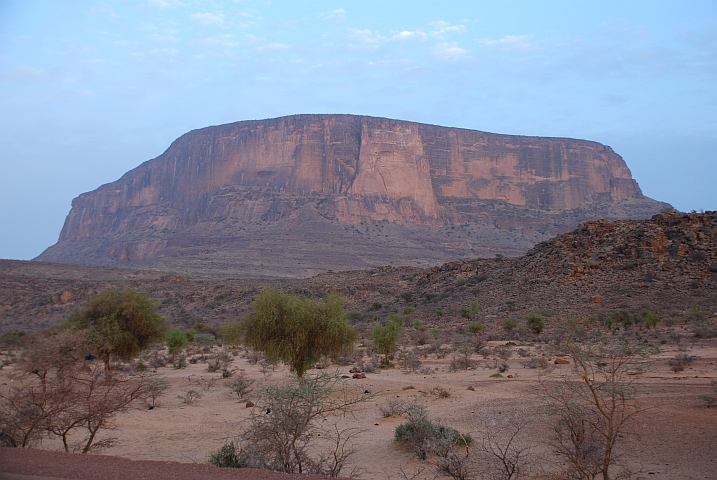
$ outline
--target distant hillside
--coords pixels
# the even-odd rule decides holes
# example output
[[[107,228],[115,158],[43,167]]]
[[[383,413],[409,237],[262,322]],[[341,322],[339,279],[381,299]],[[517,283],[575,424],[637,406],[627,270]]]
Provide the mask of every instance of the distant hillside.
[[[176,140],[163,154],[126,173],[121,179],[75,198],[58,242],[37,258],[42,261],[111,266],[128,266],[225,277],[305,277],[332,270],[367,269],[382,265],[428,266],[455,259],[523,254],[534,245],[589,219],[647,218],[667,206],[644,196],[622,158],[605,145],[583,140],[502,135],[381,118],[347,115],[299,115],[266,120],[240,122],[192,131]]]
[[[162,312],[174,325],[193,326],[197,321],[214,325],[237,320],[248,312],[257,293],[268,286],[289,292],[320,297],[330,290],[346,295],[349,309],[359,312],[354,317],[370,321],[413,304],[415,309],[408,319],[420,319],[433,324],[466,323],[459,311],[475,302],[479,312],[475,318],[484,322],[488,331],[498,330],[504,318],[519,317],[538,308],[581,318],[600,316],[613,309],[623,308],[637,312],[644,307],[663,310],[666,317],[679,318],[695,301],[709,315],[717,314],[717,212],[702,214],[665,214],[641,221],[592,221],[583,223],[576,229],[538,245],[522,257],[455,261],[427,269],[387,266],[368,270],[328,273],[305,279],[280,280],[222,279],[189,278],[181,275],[138,270],[13,261],[0,261],[0,332],[16,329],[32,331],[50,326],[73,308],[78,307],[92,294],[108,288],[135,288],[148,293],[160,302]]]

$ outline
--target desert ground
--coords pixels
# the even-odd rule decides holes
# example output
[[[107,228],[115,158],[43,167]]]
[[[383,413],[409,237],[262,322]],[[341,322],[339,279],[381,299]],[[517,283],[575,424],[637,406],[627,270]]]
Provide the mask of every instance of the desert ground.
[[[436,469],[393,441],[395,427],[406,421],[398,416],[384,417],[379,408],[390,400],[418,401],[426,407],[434,421],[467,433],[480,443],[484,429],[502,425],[503,419],[528,418],[530,423],[518,440],[530,449],[527,463],[531,468],[526,478],[543,478],[556,468],[556,458],[549,445],[552,418],[539,408],[545,401],[543,390],[574,370],[574,362],[556,365],[548,347],[539,341],[509,343],[508,369],[499,376],[495,367],[504,361],[493,356],[473,355],[474,368],[450,372],[451,353],[443,358],[427,355],[419,372],[410,373],[398,368],[379,369],[363,378],[351,378],[350,366],[327,365],[323,371],[311,370],[308,375],[337,370],[346,377],[342,384],[352,392],[370,392],[371,399],[357,405],[349,415],[331,418],[327,421],[360,429],[352,443],[356,452],[341,475],[349,475],[355,466],[354,476],[364,479],[436,478]],[[624,463],[637,473],[631,478],[656,479],[717,479],[717,464],[714,453],[717,442],[717,406],[709,408],[699,395],[717,395],[710,383],[717,378],[717,342],[712,339],[661,345],[659,353],[650,357],[646,368],[637,378],[640,413],[625,431],[629,433],[619,440],[618,449],[624,456]],[[219,373],[208,373],[207,363],[200,360],[181,369],[160,366],[155,372],[169,381],[171,386],[153,410],[145,406],[115,416],[115,430],[102,432],[102,438],[114,437],[114,443],[101,454],[139,460],[151,460],[201,464],[228,440],[235,439],[246,426],[252,409],[232,394]],[[279,365],[273,370],[265,364],[250,362],[246,351],[239,349],[230,366],[256,382],[248,399],[255,399],[257,390],[268,384],[282,382],[289,373],[287,367]],[[11,364],[0,370],[0,387],[9,388],[14,382],[15,365]],[[675,373],[668,362],[678,355],[687,355],[694,361],[683,370]],[[522,365],[530,358],[548,358],[549,369],[531,368]],[[186,404],[183,399],[189,389],[199,392],[202,397],[192,404]],[[46,438],[40,448],[47,450],[61,450],[61,443]],[[435,387],[442,387],[451,395],[446,398],[438,398]],[[507,341],[490,341],[488,347],[504,346]]]

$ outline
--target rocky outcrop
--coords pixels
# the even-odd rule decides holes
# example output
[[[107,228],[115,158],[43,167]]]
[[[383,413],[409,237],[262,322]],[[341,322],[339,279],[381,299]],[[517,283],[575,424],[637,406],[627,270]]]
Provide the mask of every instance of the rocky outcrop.
[[[386,221],[431,229],[425,240],[448,253],[451,240],[444,231],[434,240],[435,231],[462,224],[473,224],[513,233],[520,241],[507,235],[490,246],[495,251],[507,246],[521,252],[545,236],[569,229],[582,220],[601,216],[640,217],[658,212],[660,204],[644,197],[624,161],[607,146],[584,140],[512,136],[379,118],[347,115],[299,115],[266,120],[241,122],[195,130],[177,139],[162,155],[135,168],[117,181],[75,198],[57,244],[41,255],[40,260],[109,264],[142,262],[168,255],[175,258],[197,253],[186,249],[204,245],[213,253],[240,238],[250,243],[256,239],[247,233],[282,221],[287,224],[271,234],[282,234],[300,217],[314,217],[312,228],[324,228],[327,234],[343,225],[363,225]],[[459,257],[486,253],[458,246]],[[365,265],[343,261],[325,266],[361,267]],[[354,242],[344,235],[337,243]],[[621,205],[616,212],[610,213],[610,206]],[[329,229],[320,217],[333,224]],[[527,227],[531,232],[514,232]]]

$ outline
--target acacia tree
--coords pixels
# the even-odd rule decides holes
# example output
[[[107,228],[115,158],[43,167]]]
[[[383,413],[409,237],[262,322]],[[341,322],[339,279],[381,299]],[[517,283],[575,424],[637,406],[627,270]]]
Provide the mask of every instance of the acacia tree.
[[[118,291],[109,289],[91,298],[85,308],[74,314],[67,320],[66,325],[84,332],[94,351],[104,360],[106,374],[110,372],[110,357],[114,356],[127,360],[137,355],[151,344],[162,340],[163,335],[167,327],[167,323],[157,311],[157,303],[148,296],[133,290]]]
[[[244,338],[246,345],[265,354],[269,362],[284,361],[299,378],[324,355],[338,356],[352,351],[356,335],[346,320],[344,314],[344,301],[342,297],[332,294],[317,302],[306,298],[284,294],[272,288],[259,294],[255,301],[253,313],[244,320]]]
[[[403,321],[398,315],[392,314],[384,325],[376,324],[371,331],[371,337],[377,350],[385,355],[385,363],[388,364],[388,356],[396,350],[398,340],[403,329]]]
[[[188,343],[187,335],[181,330],[177,329],[175,330],[170,330],[165,336],[165,342],[168,349],[168,353],[172,355],[172,363],[176,363],[176,355],[180,353],[187,347]]]
[[[131,375],[121,373],[109,378],[103,374],[103,365],[97,362],[84,360],[83,338],[74,332],[63,332],[55,336],[42,336],[31,343],[30,348],[19,365],[15,386],[0,392],[0,446],[29,447],[40,441],[44,436],[54,435],[60,438],[66,451],[76,450],[87,453],[106,444],[106,440],[99,443],[96,442],[98,431],[113,428],[112,421],[116,413],[125,411],[156,393],[152,391],[154,377]],[[86,432],[84,436],[77,435],[82,431]]]
[[[599,478],[609,480],[619,461],[616,447],[618,440],[630,432],[630,422],[642,410],[636,398],[639,374],[645,368],[646,358],[654,347],[643,344],[635,345],[611,338],[604,338],[594,342],[578,343],[575,339],[576,323],[566,341],[566,346],[575,363],[575,373],[569,371],[557,382],[542,381],[548,409],[557,417],[552,445],[556,454],[566,462],[562,472],[570,479],[588,479]]]

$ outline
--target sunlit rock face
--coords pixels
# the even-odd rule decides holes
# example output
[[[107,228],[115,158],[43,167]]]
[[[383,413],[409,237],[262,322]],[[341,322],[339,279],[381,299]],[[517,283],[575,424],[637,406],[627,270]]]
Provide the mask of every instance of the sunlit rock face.
[[[418,250],[404,259],[410,263],[447,259],[440,255],[420,255],[421,248],[452,252],[458,256],[477,256],[508,246],[507,253],[520,253],[547,235],[572,228],[578,221],[602,216],[620,218],[645,217],[660,210],[660,204],[643,196],[623,159],[609,147],[592,141],[503,135],[381,118],[347,115],[298,115],[265,120],[239,122],[192,131],[176,140],[162,155],[133,169],[118,180],[75,198],[58,242],[38,258],[44,260],[80,263],[121,264],[152,261],[170,252],[174,259],[203,252],[211,255],[239,240],[256,244],[260,233],[283,236],[283,244],[307,240],[296,235],[310,224],[312,232],[323,232],[325,242],[350,248],[356,235],[372,237],[363,227],[381,222],[388,229],[371,240],[378,249],[410,232]],[[447,229],[461,225],[496,230],[492,244],[471,242],[471,230],[452,246]],[[371,258],[318,266],[318,271],[335,267],[364,267],[392,258],[377,254],[375,263]],[[218,270],[230,268],[235,251],[219,262]],[[282,253],[281,242],[274,242],[279,251],[267,250],[267,257]]]

